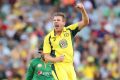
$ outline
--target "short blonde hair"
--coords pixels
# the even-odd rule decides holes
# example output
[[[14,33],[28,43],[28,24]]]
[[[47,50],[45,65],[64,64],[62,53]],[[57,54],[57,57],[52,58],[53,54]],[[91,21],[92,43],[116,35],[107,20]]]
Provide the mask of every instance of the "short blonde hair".
[[[62,20],[66,20],[66,18],[65,14],[61,12],[58,12],[54,14],[53,17],[54,18],[56,16],[60,16],[64,19]]]

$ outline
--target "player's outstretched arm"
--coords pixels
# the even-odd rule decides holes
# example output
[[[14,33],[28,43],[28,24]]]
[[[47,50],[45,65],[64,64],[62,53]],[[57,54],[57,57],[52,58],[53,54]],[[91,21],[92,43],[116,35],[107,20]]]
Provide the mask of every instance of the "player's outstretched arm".
[[[58,57],[53,57],[48,54],[44,54],[44,58],[46,62],[52,62],[53,63],[58,62],[62,62],[64,59],[64,55],[62,55]]]
[[[76,9],[77,7],[78,11],[80,11],[82,15],[82,22],[81,20],[78,24],[79,31],[80,30],[84,27],[89,24],[89,18],[85,9],[82,3],[78,3],[77,5],[76,3]]]

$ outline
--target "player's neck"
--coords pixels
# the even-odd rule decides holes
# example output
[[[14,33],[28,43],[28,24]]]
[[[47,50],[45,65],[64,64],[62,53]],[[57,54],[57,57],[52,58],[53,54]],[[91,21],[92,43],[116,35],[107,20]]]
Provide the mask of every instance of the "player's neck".
[[[62,31],[58,31],[54,33],[56,34],[54,35],[61,35]]]
[[[55,31],[55,36],[58,35],[58,36],[61,35],[61,34],[63,30],[59,31]]]

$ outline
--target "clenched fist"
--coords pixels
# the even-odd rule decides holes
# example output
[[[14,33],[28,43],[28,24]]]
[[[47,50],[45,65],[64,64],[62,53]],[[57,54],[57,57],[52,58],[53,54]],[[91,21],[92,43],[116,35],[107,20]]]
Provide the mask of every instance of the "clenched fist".
[[[78,5],[77,3],[75,7],[80,10],[84,10],[84,7],[82,3],[78,3]]]

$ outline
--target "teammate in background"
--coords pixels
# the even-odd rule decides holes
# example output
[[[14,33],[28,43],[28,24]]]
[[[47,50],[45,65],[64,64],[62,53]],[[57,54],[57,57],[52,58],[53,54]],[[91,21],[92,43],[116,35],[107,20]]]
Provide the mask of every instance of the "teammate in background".
[[[51,62],[45,62],[44,59],[43,49],[43,45],[42,45],[39,50],[39,56],[38,54],[39,57],[32,59],[29,67],[27,71],[26,78],[26,80],[57,80],[57,79],[54,72],[52,71],[51,64],[52,66]]]
[[[73,48],[73,38],[76,34],[79,31],[87,25],[89,24],[89,19],[85,9],[82,3],[78,3],[76,6],[77,9],[81,12],[82,16],[82,21],[76,23],[66,27],[65,26],[66,21],[65,16],[64,14],[60,12],[56,13],[53,17],[54,30],[53,30],[45,37],[44,42],[43,51],[45,54],[45,61],[50,61],[54,63],[54,66],[53,67],[55,72],[58,79],[59,80],[76,80],[76,76],[73,64],[73,54],[74,56],[73,51],[74,53]],[[56,57],[61,57],[61,62],[59,62],[60,60]],[[53,57],[50,56],[52,55]]]

